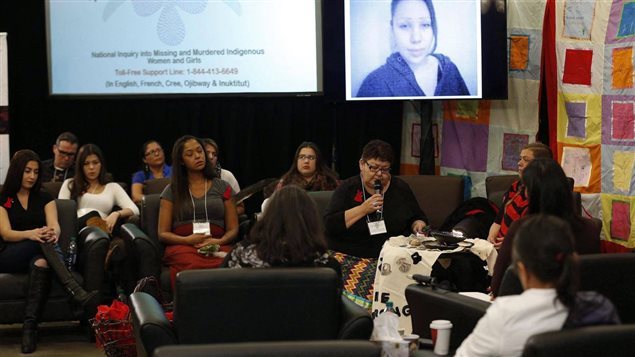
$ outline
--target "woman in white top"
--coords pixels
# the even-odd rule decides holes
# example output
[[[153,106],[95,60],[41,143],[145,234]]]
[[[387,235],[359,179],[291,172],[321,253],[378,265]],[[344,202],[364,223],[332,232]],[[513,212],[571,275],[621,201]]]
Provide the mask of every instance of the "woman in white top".
[[[578,258],[574,248],[573,237],[568,223],[554,216],[539,214],[530,217],[520,226],[513,247],[513,264],[525,291],[520,295],[506,296],[497,298],[477,324],[474,330],[463,342],[457,351],[455,356],[521,356],[527,338],[535,334],[562,329],[570,310],[574,305],[576,298],[578,275]]]
[[[106,181],[106,169],[102,151],[95,144],[86,144],[79,149],[76,165],[77,169],[74,178],[65,180],[59,192],[59,198],[76,200],[78,209],[77,214],[80,218],[94,211],[106,222],[108,233],[112,232],[118,220],[140,214],[138,208],[119,184]],[[120,210],[112,211],[116,205]]]
[[[97,226],[110,235],[115,235],[111,243],[111,247],[106,258],[107,264],[111,260],[119,262],[116,275],[127,276],[132,269],[129,262],[124,262],[129,247],[116,234],[117,223],[124,219],[140,214],[138,208],[119,184],[106,181],[106,168],[103,154],[99,147],[93,144],[86,144],[79,149],[76,161],[76,171],[73,178],[65,180],[59,192],[59,198],[76,200],[78,209],[77,213],[81,227],[86,225]],[[130,277],[126,281],[122,281],[124,290],[131,290],[134,286],[134,277]],[[120,209],[114,210],[115,206]]]

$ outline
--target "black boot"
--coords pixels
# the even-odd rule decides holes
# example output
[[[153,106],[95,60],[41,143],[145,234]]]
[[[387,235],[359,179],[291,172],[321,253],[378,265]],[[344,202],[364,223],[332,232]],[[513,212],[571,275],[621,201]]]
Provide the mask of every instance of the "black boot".
[[[66,267],[51,244],[43,243],[40,244],[44,255],[48,263],[60,281],[72,297],[74,301],[82,306],[86,306],[90,304],[95,304],[97,301],[99,293],[97,290],[89,292],[83,289]]]
[[[22,353],[31,353],[35,351],[37,343],[37,322],[41,314],[42,309],[47,299],[50,287],[50,271],[49,269],[32,266],[30,273],[25,312],[25,318],[23,327],[22,344],[21,349]]]

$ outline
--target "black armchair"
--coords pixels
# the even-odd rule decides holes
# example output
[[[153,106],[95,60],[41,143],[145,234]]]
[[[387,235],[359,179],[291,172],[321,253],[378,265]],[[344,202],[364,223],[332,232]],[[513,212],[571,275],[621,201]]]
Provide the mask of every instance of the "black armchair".
[[[604,295],[612,301],[619,315],[622,322],[630,324],[635,323],[635,305],[632,304],[635,299],[635,279],[632,278],[635,274],[635,254],[631,253],[620,253],[618,254],[589,254],[580,256],[580,291],[596,291]],[[500,296],[507,295],[520,294],[523,290],[518,278],[512,269],[507,269],[501,283]]]
[[[271,356],[284,357],[322,357],[326,356],[333,357],[379,357],[381,349],[378,345],[368,341],[354,341],[332,340],[330,341],[273,342],[238,343],[224,344],[190,345],[167,346],[158,348],[153,356],[158,357],[205,357],[209,356],[242,357],[267,357]]]
[[[631,356],[635,350],[635,324],[625,325],[595,326],[561,331],[548,332],[532,336],[527,341],[524,348],[522,357],[550,357],[573,356],[579,357],[604,356],[618,357],[621,356]]]
[[[147,293],[135,293],[131,295],[134,328],[139,355],[152,355],[155,349],[163,345],[274,341],[290,341],[352,339],[368,340],[372,331],[373,324],[370,314],[341,295],[341,283],[335,270],[326,268],[219,269],[183,271],[177,275],[174,300],[174,321],[172,326],[167,320],[159,303]]]
[[[76,202],[71,200],[56,199],[58,218],[61,229],[59,243],[64,253],[67,251],[71,236],[78,235],[78,241],[79,245],[76,269],[73,273],[76,279],[86,291],[102,290],[104,277],[104,262],[110,239],[100,230],[92,227],[86,227],[77,234],[77,225]],[[5,324],[22,322],[24,318],[24,313],[26,298],[26,290],[29,278],[29,273],[14,274],[2,273],[0,277],[0,323]],[[54,277],[53,282],[47,303],[44,308],[41,321],[50,321],[83,320],[93,315],[95,311],[85,311],[79,306],[72,303],[70,297],[64,288]]]
[[[165,248],[158,238],[158,220],[160,204],[160,194],[145,195],[141,203],[139,226],[127,223],[122,225],[121,230],[122,234],[133,241],[134,250],[136,255],[138,278],[153,276],[159,281],[162,289],[163,296],[167,299],[171,300],[172,295],[170,287],[170,277],[169,268],[162,263],[162,259]]]
[[[405,292],[411,315],[413,333],[418,335],[422,338],[427,339],[431,339],[431,331],[429,325],[433,320],[444,319],[452,321],[454,325],[450,336],[450,350],[456,350],[462,342],[473,330],[479,320],[485,313],[491,303],[435,287],[412,284],[407,287]]]

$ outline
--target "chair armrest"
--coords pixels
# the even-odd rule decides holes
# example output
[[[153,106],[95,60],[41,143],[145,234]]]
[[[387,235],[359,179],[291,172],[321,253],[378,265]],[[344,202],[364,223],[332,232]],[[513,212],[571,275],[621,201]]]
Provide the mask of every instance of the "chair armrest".
[[[547,332],[531,336],[527,341],[524,347],[522,357],[544,356],[630,356],[635,348],[635,324],[626,324],[624,325],[615,325],[589,326],[580,328]]]
[[[368,311],[362,307],[356,304],[344,296],[341,296],[342,301],[341,312],[341,327],[338,335],[338,339],[358,339],[369,340],[373,329],[373,321]]]
[[[132,311],[132,317],[135,336],[137,343],[137,349],[145,352],[147,356],[152,356],[157,347],[165,345],[177,344],[177,339],[170,323],[165,316],[165,312],[157,300],[149,294],[141,292],[137,292],[130,295],[130,300]]]
[[[104,270],[105,259],[109,245],[110,239],[108,235],[102,230],[96,227],[89,226],[82,229],[78,234],[79,238],[79,242],[83,242],[82,247],[79,251],[78,260],[78,270],[84,280],[84,288],[89,291],[96,290],[101,290],[104,276]]]
[[[151,238],[136,225],[131,223],[127,223],[121,226],[121,234],[126,238],[132,240],[138,264],[138,277],[141,278],[151,276],[153,276],[160,280],[162,254],[162,250],[159,242]]]

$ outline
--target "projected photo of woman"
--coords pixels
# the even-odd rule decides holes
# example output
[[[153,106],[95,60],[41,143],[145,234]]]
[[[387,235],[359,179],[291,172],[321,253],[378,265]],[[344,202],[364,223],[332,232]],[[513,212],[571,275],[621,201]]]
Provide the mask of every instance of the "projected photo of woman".
[[[363,26],[369,27],[381,19],[380,15],[370,13],[372,9],[378,9],[378,2],[358,1],[353,0],[350,4],[350,34],[351,80],[350,97],[473,97],[478,94],[477,72],[478,62],[478,14],[476,1],[435,1],[443,9],[442,13],[451,13],[454,8],[462,7],[467,18],[459,16],[447,17],[440,19],[431,0],[391,0],[390,7],[389,34],[375,40],[367,36],[365,43],[359,40],[363,32],[370,34],[378,32],[376,28],[365,32]],[[369,49],[369,45],[391,47],[388,53],[383,51],[385,62],[375,63],[380,50]],[[445,51],[451,51],[453,57],[459,58],[462,69],[457,65]],[[465,9],[466,3],[471,3],[473,11]],[[462,73],[468,74],[469,88]],[[379,3],[388,9],[388,1]],[[376,26],[385,32],[387,26]],[[368,68],[370,62],[375,62],[372,68]],[[444,38],[438,35],[445,30]],[[449,22],[441,26],[440,22],[445,21]],[[374,59],[372,54],[377,54]]]

